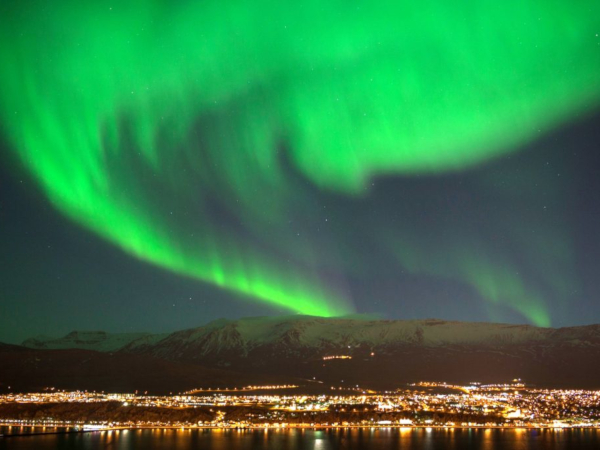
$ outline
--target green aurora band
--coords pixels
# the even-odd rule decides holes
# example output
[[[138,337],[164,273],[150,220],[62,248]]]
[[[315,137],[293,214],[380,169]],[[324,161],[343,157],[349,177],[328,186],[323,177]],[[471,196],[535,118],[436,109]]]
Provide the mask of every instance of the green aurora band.
[[[310,0],[302,2],[251,1],[22,1],[6,0],[0,4],[0,115],[6,140],[58,210],[139,259],[279,307],[306,314],[328,316],[353,312],[349,298],[323,280],[313,251],[288,242],[271,247],[257,238],[285,221],[289,203],[311,207],[285,169],[288,163],[318,190],[352,198],[365,197],[373,177],[442,173],[466,170],[523,146],[558,125],[597,106],[600,99],[600,1],[588,0],[575,2],[551,0],[463,1],[354,1]],[[551,323],[542,298],[510,273],[510,263],[473,253],[468,246],[444,250],[447,257],[433,263],[419,256],[420,249],[409,242],[410,233],[392,230],[389,240],[401,263],[411,271],[454,277],[473,286],[487,301],[505,303],[539,326]],[[242,231],[214,220],[214,197],[220,198],[219,213],[239,220]],[[188,207],[207,219],[199,222],[185,217]]]

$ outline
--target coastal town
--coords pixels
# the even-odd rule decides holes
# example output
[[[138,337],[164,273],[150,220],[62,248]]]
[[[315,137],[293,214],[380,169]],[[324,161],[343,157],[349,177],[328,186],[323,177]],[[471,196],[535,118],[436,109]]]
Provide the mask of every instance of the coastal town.
[[[318,428],[341,427],[474,427],[497,428],[568,428],[575,427],[600,428],[600,391],[545,389],[527,386],[518,379],[506,384],[482,385],[475,382],[464,386],[435,382],[414,383],[397,390],[379,392],[358,387],[351,388],[330,386],[327,393],[305,394],[295,385],[269,386],[249,386],[241,388],[223,389],[198,388],[194,391],[176,395],[156,396],[143,393],[113,393],[57,390],[51,388],[39,393],[8,393],[0,396],[0,425],[7,427],[63,427],[83,429],[156,428]]]

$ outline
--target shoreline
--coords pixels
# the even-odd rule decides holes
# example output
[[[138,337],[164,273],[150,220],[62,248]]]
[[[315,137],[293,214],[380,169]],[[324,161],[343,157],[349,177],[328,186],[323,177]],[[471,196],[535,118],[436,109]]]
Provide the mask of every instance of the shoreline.
[[[57,431],[30,433],[0,434],[0,438],[9,437],[61,434],[88,433],[116,431],[155,430],[168,430],[191,431],[195,430],[242,431],[262,431],[309,430],[329,430],[352,429],[375,429],[379,430],[390,429],[415,430],[419,429],[432,430],[465,430],[469,429],[482,430],[570,430],[591,430],[600,431],[600,426],[553,426],[549,425],[529,426],[503,426],[471,425],[467,426],[457,425],[450,426],[442,425],[401,425],[395,424],[381,425],[312,425],[260,426],[221,426],[217,425],[197,426],[177,426],[173,425],[153,426],[115,426],[103,428],[85,429],[76,429],[80,425],[22,425],[8,424],[0,421],[0,427],[37,428],[46,428],[57,429]]]

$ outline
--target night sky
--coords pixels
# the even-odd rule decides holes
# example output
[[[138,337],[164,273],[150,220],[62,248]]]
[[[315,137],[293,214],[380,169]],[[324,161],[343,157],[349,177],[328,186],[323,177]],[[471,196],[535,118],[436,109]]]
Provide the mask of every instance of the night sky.
[[[200,325],[217,318],[281,314],[339,315],[370,314],[385,318],[432,318],[566,326],[600,322],[600,4],[596,1],[469,1],[461,2],[315,1],[287,4],[270,0],[218,2],[53,2],[29,1],[0,3],[0,341],[16,343],[39,334],[60,335],[74,329],[165,332]]]

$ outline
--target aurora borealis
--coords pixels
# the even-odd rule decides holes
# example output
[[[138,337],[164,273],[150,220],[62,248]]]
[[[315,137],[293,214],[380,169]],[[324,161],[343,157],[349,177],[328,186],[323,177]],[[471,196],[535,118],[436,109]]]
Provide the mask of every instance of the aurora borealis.
[[[567,161],[549,136],[595,113],[600,101],[600,3],[546,0],[491,2],[306,1],[289,4],[267,0],[233,2],[102,1],[82,2],[5,1],[0,6],[0,128],[5,145],[1,153],[15,179],[31,179],[31,189],[70,221],[132,257],[131,264],[150,263],[181,279],[192,278],[200,291],[207,285],[232,296],[231,309],[242,300],[280,311],[327,316],[368,311],[401,318],[408,304],[422,302],[425,279],[466,290],[483,305],[481,320],[520,320],[543,326],[554,324],[574,292],[582,291],[574,229],[568,215],[580,161]],[[377,307],[380,288],[394,280],[393,291],[383,295],[396,300]],[[453,300],[430,298],[431,304]]]

